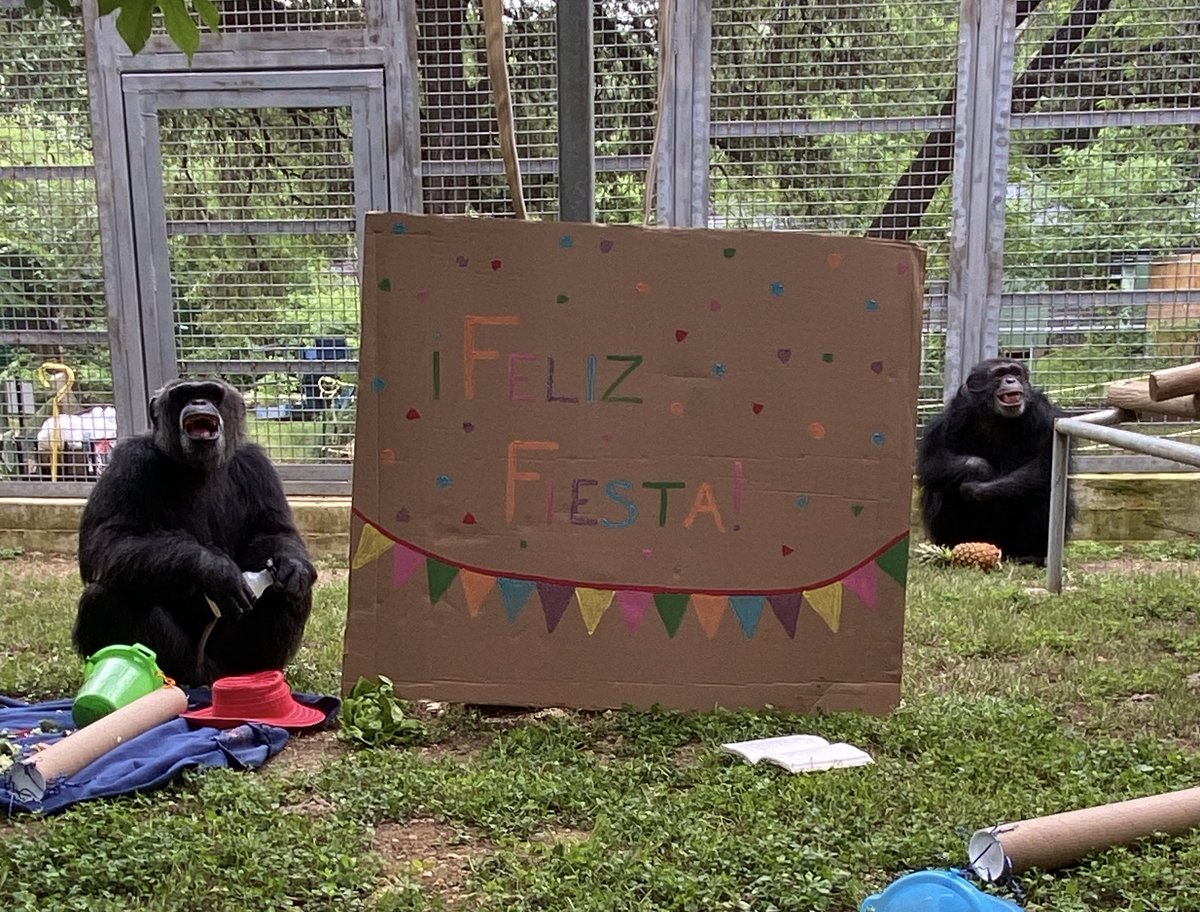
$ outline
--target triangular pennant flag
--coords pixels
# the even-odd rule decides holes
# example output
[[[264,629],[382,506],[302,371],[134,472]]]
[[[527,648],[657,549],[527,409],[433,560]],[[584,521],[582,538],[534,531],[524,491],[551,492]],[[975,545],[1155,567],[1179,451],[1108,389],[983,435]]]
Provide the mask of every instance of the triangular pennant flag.
[[[545,582],[538,582],[536,586],[543,608],[548,632],[553,633],[561,620],[574,593],[574,587],[567,585]]]
[[[494,587],[496,582],[496,578],[479,572],[463,569],[459,574],[467,604],[469,614],[473,617],[477,617],[483,603]]]
[[[821,588],[804,592],[804,598],[810,606],[825,622],[832,632],[837,633],[840,625],[840,618],[842,607],[842,586],[839,581]]]
[[[574,591],[580,608],[580,612],[589,635],[593,635],[601,619],[612,603],[614,596],[614,591],[580,587]]]
[[[529,598],[535,587],[534,583],[526,580],[503,578],[498,578],[497,584],[501,594],[507,618],[510,623],[516,620]]]
[[[764,596],[729,596],[730,605],[738,619],[746,639],[752,639],[759,622],[765,601]]]
[[[669,636],[673,638],[676,634],[685,613],[690,596],[685,593],[658,593],[653,596],[655,605],[667,631]]]
[[[767,596],[774,613],[787,633],[789,637],[794,639],[801,606],[801,593],[788,593],[784,594]]]
[[[459,569],[432,558],[426,558],[429,592],[429,598],[431,605],[436,603],[443,595],[458,574]]]
[[[728,607],[728,598],[724,596],[698,593],[692,595],[691,600],[696,616],[709,639],[715,636]]]
[[[636,632],[649,608],[653,598],[649,592],[637,590],[624,590],[616,592],[616,600],[621,609],[628,630],[631,635]]]
[[[370,523],[364,523],[361,530],[357,548],[351,563],[351,569],[359,569],[384,554],[394,543]]]
[[[424,555],[411,548],[400,544],[396,544],[393,556],[393,581],[396,588],[404,586],[417,569],[423,566],[426,560]]]
[[[866,563],[841,580],[843,586],[857,596],[870,610],[874,610],[876,605],[876,581],[878,570],[874,563]]]
[[[908,557],[909,539],[907,535],[876,559],[877,565],[903,587],[905,586],[908,566]]]

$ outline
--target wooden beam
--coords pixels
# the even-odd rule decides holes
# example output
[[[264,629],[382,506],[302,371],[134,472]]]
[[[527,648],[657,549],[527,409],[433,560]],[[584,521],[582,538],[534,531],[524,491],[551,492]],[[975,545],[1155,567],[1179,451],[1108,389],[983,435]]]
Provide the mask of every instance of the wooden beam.
[[[1142,379],[1116,381],[1109,385],[1105,401],[1106,405],[1131,411],[1193,419],[1198,416],[1197,395],[1183,395],[1160,401],[1154,399],[1151,388],[1152,380]]]
[[[1200,393],[1200,362],[1152,372],[1149,376],[1149,396],[1156,402],[1170,399],[1180,396]]]

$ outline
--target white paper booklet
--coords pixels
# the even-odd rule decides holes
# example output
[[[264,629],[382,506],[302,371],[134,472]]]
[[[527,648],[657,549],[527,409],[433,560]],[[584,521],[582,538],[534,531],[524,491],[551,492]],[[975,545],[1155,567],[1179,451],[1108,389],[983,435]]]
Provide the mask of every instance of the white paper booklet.
[[[826,739],[812,735],[792,735],[779,737],[721,744],[723,750],[740,756],[749,763],[754,764],[762,760],[778,765],[791,772],[814,771],[835,768],[859,766],[874,763],[869,754],[854,746],[843,742],[831,744]]]

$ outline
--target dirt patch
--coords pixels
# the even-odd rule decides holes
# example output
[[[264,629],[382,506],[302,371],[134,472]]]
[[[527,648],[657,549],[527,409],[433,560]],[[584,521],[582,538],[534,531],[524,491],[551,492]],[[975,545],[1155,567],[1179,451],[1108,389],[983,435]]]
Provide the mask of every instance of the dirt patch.
[[[453,735],[435,743],[422,746],[419,750],[420,756],[426,759],[435,760],[446,758],[464,762],[474,760],[482,750],[492,743],[492,738],[484,735],[476,734],[469,735]]]
[[[294,772],[305,773],[313,773],[319,771],[326,763],[342,756],[349,748],[337,739],[334,731],[321,731],[306,734],[295,734],[290,737],[284,749],[271,760],[265,769],[278,775],[287,775]]]
[[[35,579],[43,580],[49,577],[59,578],[75,575],[79,572],[77,559],[72,556],[38,552],[25,552],[10,559],[0,560],[0,574],[16,582],[24,582]]]
[[[494,845],[487,840],[471,838],[447,824],[427,819],[416,819],[402,823],[382,823],[375,827],[374,846],[384,861],[386,875],[402,876],[421,884],[426,894],[438,897],[447,909],[465,909],[469,894],[466,884],[473,861],[494,853]]]

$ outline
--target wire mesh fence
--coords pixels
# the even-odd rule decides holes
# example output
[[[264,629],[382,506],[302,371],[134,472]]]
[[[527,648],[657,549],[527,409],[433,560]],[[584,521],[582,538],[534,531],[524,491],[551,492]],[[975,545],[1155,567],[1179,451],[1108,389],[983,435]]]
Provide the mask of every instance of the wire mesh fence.
[[[1099,405],[1107,381],[1200,358],[1200,27],[1194,0],[1018,0],[1008,179],[992,191],[1004,196],[1007,214],[998,343],[1001,352],[1029,359],[1036,382],[1069,408]],[[709,226],[791,229],[909,239],[928,248],[928,270],[919,419],[940,408],[945,362],[960,0],[831,0],[805,4],[712,0],[711,69],[693,89],[710,98]],[[251,103],[157,111],[174,345],[181,370],[223,373],[248,392],[254,433],[280,462],[341,463],[349,459],[358,332],[356,221],[362,206],[354,155],[361,124],[341,105],[297,108]],[[58,400],[63,440],[79,418],[114,402],[91,140],[83,30],[79,22],[0,0],[0,376],[3,382],[0,474],[8,478],[43,477],[50,469],[38,436]],[[422,190],[427,211],[512,217],[514,207],[500,152],[480,0],[418,0],[414,7]],[[656,127],[661,49],[658,0],[602,0],[592,3],[597,221],[640,223]],[[504,4],[505,41],[525,202],[533,218],[558,217],[557,8],[553,0],[515,0]],[[370,0],[237,1],[222,5],[222,31],[280,46],[288,31],[361,31],[380,16]],[[44,370],[46,363],[65,363],[75,372],[70,391]],[[1192,423],[1163,423],[1156,432],[1191,435]],[[100,461],[82,445],[80,478]]]
[[[49,19],[20,8],[0,8],[0,422],[0,479],[90,479],[101,469],[115,432],[106,310],[93,165],[82,23]]]
[[[1067,408],[1088,409],[1102,401],[1109,381],[1200,358],[1200,63],[1200,20],[1192,0],[1128,0],[1082,5],[1049,0],[1037,5],[1018,33],[1006,219],[1002,321],[1012,353],[1030,358],[1035,381]],[[1158,422],[1153,432],[1195,438],[1193,425]],[[1084,445],[1082,454],[1106,452],[1102,446]]]

